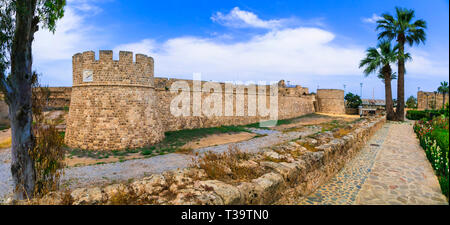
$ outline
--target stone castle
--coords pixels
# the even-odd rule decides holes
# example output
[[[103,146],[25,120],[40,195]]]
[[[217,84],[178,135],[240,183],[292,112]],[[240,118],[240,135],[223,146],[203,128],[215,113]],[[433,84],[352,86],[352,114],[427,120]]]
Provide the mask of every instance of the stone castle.
[[[73,87],[52,87],[49,105],[55,108],[69,108],[65,139],[66,144],[70,147],[87,150],[114,150],[138,148],[153,144],[162,140],[166,131],[234,125],[242,125],[254,123],[269,119],[269,117],[249,112],[248,101],[260,101],[258,97],[245,86],[241,88],[235,86],[232,92],[224,91],[220,94],[222,98],[222,115],[226,115],[225,110],[230,110],[230,105],[225,105],[225,98],[231,98],[234,104],[238,101],[237,94],[243,95],[243,102],[244,114],[237,116],[235,104],[231,105],[233,116],[207,116],[203,115],[173,116],[170,110],[170,105],[173,99],[177,97],[178,93],[170,90],[171,85],[178,81],[184,81],[189,84],[191,98],[195,95],[200,95],[203,99],[211,95],[210,90],[195,90],[192,80],[171,79],[154,77],[154,62],[153,58],[140,54],[135,54],[135,60],[132,52],[119,52],[119,60],[113,60],[113,51],[101,51],[97,60],[93,50],[73,55]],[[345,114],[344,97],[344,91],[333,89],[319,89],[316,94],[310,94],[308,88],[298,86],[288,87],[281,80],[278,84],[278,119],[289,119],[316,112]],[[268,85],[255,87],[257,89],[266,89],[266,104],[269,105],[271,94]],[[191,100],[189,111],[195,111]],[[224,90],[225,83],[217,83]],[[202,86],[207,82],[201,81]]]

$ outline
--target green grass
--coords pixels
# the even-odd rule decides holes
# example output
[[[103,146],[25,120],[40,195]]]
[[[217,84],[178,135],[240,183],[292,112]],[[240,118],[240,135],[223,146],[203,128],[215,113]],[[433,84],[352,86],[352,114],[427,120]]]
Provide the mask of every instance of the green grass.
[[[431,137],[436,140],[438,145],[445,151],[443,152],[448,152],[449,150],[449,130],[443,129],[437,129],[432,132]]]
[[[449,177],[441,176],[439,177],[438,178],[439,182],[441,187],[442,193],[449,198]]]

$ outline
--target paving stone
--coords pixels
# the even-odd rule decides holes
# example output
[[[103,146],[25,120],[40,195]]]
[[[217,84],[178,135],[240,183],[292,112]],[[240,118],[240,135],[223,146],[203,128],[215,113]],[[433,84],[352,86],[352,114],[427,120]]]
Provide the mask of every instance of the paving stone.
[[[429,204],[448,204],[448,201],[441,191],[439,184],[432,168],[425,155],[424,151],[420,146],[412,128],[412,121],[402,123],[392,123],[388,122],[379,130],[374,135],[370,140],[351,161],[347,163],[341,171],[327,183],[318,188],[314,193],[307,197],[299,200],[297,204],[308,205],[331,205],[353,204],[380,205]],[[309,198],[312,196],[321,196],[313,201]]]

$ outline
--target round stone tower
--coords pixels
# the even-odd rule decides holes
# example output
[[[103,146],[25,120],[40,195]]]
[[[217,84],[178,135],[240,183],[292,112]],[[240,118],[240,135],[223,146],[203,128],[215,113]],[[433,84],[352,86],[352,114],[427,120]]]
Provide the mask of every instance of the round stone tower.
[[[317,96],[318,106],[319,112],[337,114],[345,114],[344,94],[344,90],[334,89],[318,89],[317,92]]]
[[[115,150],[141,147],[161,141],[165,136],[155,108],[154,71],[154,62],[152,58],[138,53],[133,63],[133,52],[120,52],[118,61],[113,59],[113,51],[100,51],[99,60],[94,59],[96,54],[92,51],[81,53],[73,55],[73,85],[65,138],[65,142],[69,147],[87,150]]]

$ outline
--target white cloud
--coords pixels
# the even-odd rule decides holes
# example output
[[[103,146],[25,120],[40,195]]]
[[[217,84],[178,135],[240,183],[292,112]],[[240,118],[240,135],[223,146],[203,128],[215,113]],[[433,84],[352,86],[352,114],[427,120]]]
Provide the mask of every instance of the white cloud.
[[[72,56],[76,53],[91,49],[96,49],[100,44],[100,39],[95,39],[95,35],[97,28],[88,24],[86,20],[91,16],[102,11],[91,2],[93,1],[84,0],[69,0],[65,10],[64,16],[61,20],[57,21],[55,34],[45,29],[39,30],[35,35],[35,39],[33,43],[33,47],[34,69],[43,74],[42,78],[44,82],[55,83],[53,82],[70,85],[72,79],[71,74],[71,62]],[[56,71],[55,68],[60,68],[60,71]]]
[[[225,26],[237,28],[247,28],[249,27],[254,28],[258,28],[273,29],[282,27],[287,21],[286,19],[272,20],[264,20],[260,19],[257,15],[251,12],[239,9],[238,7],[234,7],[228,14],[224,14],[220,12],[217,12],[210,18],[215,22]]]
[[[201,72],[210,79],[218,80],[233,79],[241,79],[246,80],[259,79],[275,80],[288,77],[322,75],[336,75],[340,74],[361,75],[360,71],[357,66],[364,53],[364,49],[359,47],[339,47],[332,44],[335,35],[323,29],[298,27],[293,29],[290,28],[268,32],[262,35],[257,35],[246,41],[231,43],[225,43],[212,38],[182,37],[170,39],[162,43],[158,43],[150,39],[146,39],[139,42],[121,45],[115,48],[115,52],[122,50],[128,50],[138,53],[147,54],[155,58],[155,72],[157,76],[175,75],[177,77],[190,74],[194,72]]]
[[[381,19],[383,19],[383,18],[374,13],[372,16],[372,17],[367,18],[363,18],[362,21],[366,23],[377,23],[375,22]]]
[[[448,55],[446,59],[438,59],[429,55],[428,53],[420,50],[414,49],[410,49],[411,56],[413,61],[407,62],[406,67],[408,75],[410,75],[419,78],[424,78],[424,75],[429,76],[442,76],[443,79],[448,78],[449,74],[449,68]]]
[[[185,36],[177,37],[161,42],[149,38],[138,42],[119,45],[114,50],[116,55],[119,50],[126,50],[151,55],[155,60],[155,75],[181,78],[189,78],[193,72],[201,72],[207,80],[273,80],[284,79],[288,80],[317,79],[321,77],[342,75],[347,76],[362,77],[362,69],[358,68],[360,60],[364,57],[366,46],[342,45],[334,44],[335,35],[323,28],[298,26],[294,28],[278,27],[279,29],[270,30],[265,33],[252,36],[249,40],[234,42],[225,41],[218,33],[209,38]],[[423,52],[415,51],[412,54],[414,61],[407,63],[408,75],[417,76],[424,74],[435,76],[448,75],[448,63],[438,60],[433,60]],[[235,7],[230,14],[225,15],[219,14],[223,24],[231,27],[232,23],[240,20],[241,25],[245,24],[249,26],[269,28],[276,27],[276,20],[263,21],[256,15],[250,12],[238,13],[242,11]],[[374,13],[373,19],[377,17]]]
[[[261,20],[255,13],[248,12],[243,14],[236,13],[236,19],[222,20],[218,23],[226,26],[267,28],[265,33],[251,36],[248,40],[235,41],[230,35],[214,32],[207,38],[203,37],[181,36],[159,42],[150,37],[136,42],[119,45],[113,48],[116,60],[120,50],[146,54],[155,58],[155,75],[159,76],[191,79],[191,73],[196,72],[201,72],[204,79],[225,81],[232,80],[278,80],[282,79],[295,81],[299,84],[307,84],[315,86],[320,83],[321,87],[334,76],[338,75],[363,79],[362,70],[358,68],[359,61],[363,58],[366,46],[338,45],[334,44],[335,34],[317,25],[313,27],[307,27],[303,24],[289,27],[282,22],[273,21],[284,21],[288,19],[270,20]],[[57,25],[56,34],[52,34],[47,31],[39,31],[33,44],[35,67],[44,74],[43,80],[52,85],[71,85],[72,77],[71,62],[73,54],[87,50],[95,50],[100,46],[97,28],[88,25],[87,21],[91,11],[78,10],[75,6],[75,2],[85,4],[86,0],[71,1],[66,10],[66,15]],[[435,59],[424,52],[418,51],[412,51],[413,61],[407,64],[408,77],[418,77],[424,74],[440,77],[448,74],[448,54],[446,59]],[[341,88],[342,84],[330,85],[334,88]],[[223,18],[231,18],[231,14],[222,15]],[[230,21],[238,21],[234,26]],[[236,12],[242,11],[235,7]]]

